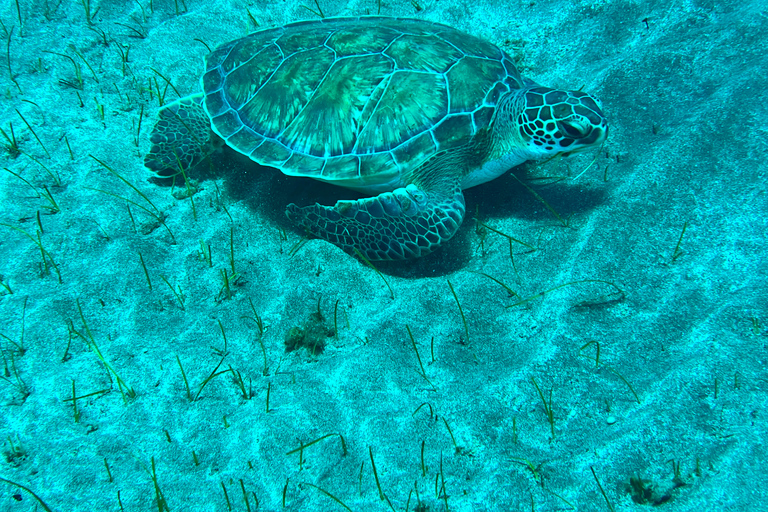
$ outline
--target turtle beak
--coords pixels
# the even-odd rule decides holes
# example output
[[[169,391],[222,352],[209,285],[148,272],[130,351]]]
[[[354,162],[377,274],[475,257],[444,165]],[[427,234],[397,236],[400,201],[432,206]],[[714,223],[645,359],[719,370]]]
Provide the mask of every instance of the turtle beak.
[[[575,139],[578,146],[573,149],[573,150],[562,153],[563,156],[568,156],[586,151],[592,148],[593,146],[598,145],[602,146],[607,139],[609,126],[605,125],[597,127],[591,127],[584,137]]]
[[[607,132],[608,128],[607,123],[604,122],[597,126],[585,121],[587,119],[567,119],[569,120],[558,121],[557,124],[558,129],[569,138],[573,139],[578,145],[585,146],[589,146],[597,144],[602,144],[605,140],[607,136]]]

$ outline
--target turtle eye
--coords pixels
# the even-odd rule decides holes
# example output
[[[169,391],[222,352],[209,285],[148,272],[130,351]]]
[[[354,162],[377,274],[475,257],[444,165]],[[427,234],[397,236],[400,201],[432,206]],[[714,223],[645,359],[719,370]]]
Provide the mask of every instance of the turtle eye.
[[[584,138],[588,135],[590,130],[589,127],[584,125],[584,124],[572,121],[561,121],[557,123],[557,125],[561,132],[565,133],[568,137],[576,139]]]

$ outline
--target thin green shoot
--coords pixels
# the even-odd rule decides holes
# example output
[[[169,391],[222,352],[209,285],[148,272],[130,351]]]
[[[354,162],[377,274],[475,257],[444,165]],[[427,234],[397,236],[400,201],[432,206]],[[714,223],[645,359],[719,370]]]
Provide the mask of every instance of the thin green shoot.
[[[95,220],[91,219],[91,220],[101,232],[101,236],[108,242],[113,239],[112,238],[107,231],[102,225],[95,221]]]
[[[304,481],[303,485],[305,485],[314,488],[333,500],[340,505],[345,509],[351,512],[353,511],[338,498],[326,490],[318,486]]]
[[[159,486],[156,470],[155,462],[154,457],[151,457],[151,477],[153,484],[155,492],[155,498],[158,508],[158,512],[163,512],[170,511],[170,507],[168,506],[163,494]]]
[[[176,239],[172,232],[165,222],[165,216],[162,212],[156,213],[144,206],[132,200],[114,193],[100,189],[85,187],[86,188],[120,200],[127,203],[129,215],[134,226],[134,231],[136,231],[135,226],[135,220],[134,220],[130,209],[130,205],[136,206],[152,217],[167,230],[173,240],[173,244],[176,244]]]
[[[132,399],[136,397],[136,393],[130,385],[123,380],[114,368],[106,359],[95,342],[94,337],[89,328],[84,315],[79,299],[76,302],[77,309],[87,336],[83,336],[80,332],[76,333],[86,342],[86,344],[97,356],[108,371],[115,379],[124,402],[127,403],[127,397]]]
[[[439,472],[440,480],[441,486],[440,484],[441,492],[438,496],[443,498],[446,512],[449,512],[448,499],[448,493],[445,486],[445,482],[443,468],[443,456],[441,451],[439,467],[440,471]]]
[[[144,114],[144,107],[143,103],[140,107],[140,111],[137,124],[137,128],[135,138],[135,144],[137,148],[139,145],[141,129],[142,121]]]
[[[17,139],[14,132],[12,123],[9,123],[10,136],[0,127],[0,134],[5,138],[7,142],[3,145],[3,149],[5,150],[9,157],[13,158],[17,158],[21,153],[18,143]]]
[[[395,297],[393,290],[383,275],[357,248],[353,248],[354,252],[363,260],[365,264],[375,271],[384,282],[390,292],[391,298],[393,301]]]
[[[230,511],[231,512],[232,508],[225,485],[223,481],[220,482],[223,491],[228,511]]]
[[[77,406],[77,400],[78,398],[76,394],[76,386],[74,378],[72,381],[72,399],[74,419],[75,423],[79,423],[81,416]]]
[[[141,11],[141,21],[144,23],[148,22],[147,21],[147,17],[146,12],[144,8],[138,0],[134,0],[134,1]],[[132,17],[135,21],[139,21],[136,18]]]
[[[64,138],[70,157],[70,160],[73,161],[75,160],[74,157],[72,149],[67,136],[66,133],[63,138]]]
[[[136,227],[136,223],[134,218],[130,207],[130,203],[126,200],[126,208],[129,218],[131,222],[133,233],[138,233],[138,231]],[[123,198],[114,194],[110,194],[105,192],[102,192],[106,194],[111,195],[120,199],[124,199]]]
[[[166,283],[179,303],[182,310],[185,311],[185,306],[184,302],[186,298],[180,286],[178,286],[178,292],[176,289],[168,280],[165,276],[161,275],[161,279]]]
[[[41,196],[46,200],[48,204],[42,206],[49,211],[50,214],[55,214],[60,212],[60,208],[51,193],[47,186],[48,185],[42,185],[45,191]]]
[[[203,40],[199,38],[194,38],[193,40],[198,42],[202,44],[207,50],[209,54],[210,52],[211,54],[212,50],[208,44]]]
[[[551,494],[562,501],[567,505],[573,510],[576,510],[576,507],[570,502],[562,496],[555,492],[545,487],[542,487],[543,490],[548,493]]]
[[[88,155],[97,162],[113,175],[125,184],[140,196],[150,207],[147,207],[135,201],[108,191],[87,187],[87,188],[121,200],[133,205],[143,210],[158,221],[168,232],[173,240],[173,244],[177,244],[174,234],[167,225],[165,221],[165,216],[154,204],[148,197],[129,181],[118,173],[107,164],[91,154]]]
[[[309,239],[307,236],[303,236],[289,249],[288,254],[290,258],[291,258],[296,255],[301,248],[307,243]]]
[[[449,279],[447,282],[454,298],[458,307],[464,328],[466,338],[466,342],[469,343],[470,339],[469,335],[468,326],[465,315],[464,314],[463,309],[459,301],[458,297]]]
[[[614,512],[615,509],[609,500],[596,474],[594,468],[590,465],[590,469],[593,475],[594,479],[598,486],[600,492],[604,499],[610,512]]]
[[[110,34],[106,31],[105,31],[98,27],[92,26],[87,27],[101,38],[100,42],[104,47],[108,47],[110,43],[114,39],[111,39]]]
[[[214,378],[225,373],[229,373],[229,370],[224,370],[220,372],[218,371],[224,360],[223,356],[220,361],[214,369],[206,379],[200,384],[198,392],[195,396],[193,401],[197,401],[199,398],[202,392],[207,385]]]
[[[174,150],[174,155],[179,171],[174,177],[173,182],[175,187],[175,176],[181,174],[183,178],[185,186],[186,196],[190,200],[193,216],[193,218],[196,222],[197,218],[196,206],[194,200],[194,195],[196,191],[191,188],[189,179],[188,179],[183,165],[177,153]]]
[[[8,366],[8,362],[4,351],[1,351],[3,356],[5,367],[4,375],[0,375],[0,380],[4,380],[14,387],[21,397],[22,404],[31,393],[31,390],[23,380],[15,364],[15,359],[12,352],[9,352],[10,364],[10,372]],[[10,377],[14,377],[12,381]]]
[[[332,437],[338,436],[340,440],[342,449],[342,456],[346,456],[348,453],[347,446],[344,438],[341,434],[335,433],[330,433],[322,436],[310,442],[305,444],[301,443],[300,447],[290,451],[285,454],[287,455],[291,455],[295,453],[303,453],[303,450],[325,439]],[[303,455],[302,456],[303,461]]]
[[[527,248],[532,252],[537,250],[535,247],[528,244],[509,235],[486,224],[481,221],[477,220],[477,223],[481,226],[507,239],[509,243],[510,257],[514,262],[513,253],[513,242],[520,244]]]
[[[604,368],[616,375],[629,388],[636,400],[638,404],[641,404],[641,400],[631,384],[618,371],[613,368],[609,366],[604,365]],[[596,352],[595,357],[596,369],[599,365],[601,351],[599,342],[595,340],[591,340],[580,348],[580,352],[595,343],[596,348]],[[588,356],[580,353],[582,357],[591,358]]]
[[[240,371],[236,370],[229,365],[229,370],[232,374],[235,383],[239,389],[243,398],[249,400],[254,396],[251,379],[249,377],[249,385],[247,389]]]
[[[101,160],[91,154],[89,154],[90,157],[102,166],[114,176],[116,177],[135,192],[159,215],[161,212],[148,197],[129,181],[111,168],[110,166]]]
[[[91,26],[93,22],[92,20],[95,16],[98,11],[98,7],[92,14],[91,9],[91,0],[80,0],[82,5],[84,9],[87,25]]]
[[[149,35],[146,29],[140,21],[134,18],[131,19],[137,24],[137,28],[130,25],[116,22],[116,24],[125,28],[129,29],[132,33],[127,34],[126,36],[131,38],[138,39],[144,39]]]
[[[106,456],[104,459],[104,463],[105,467],[108,477],[108,481],[109,483],[113,483],[114,481]]]
[[[18,342],[5,335],[0,332],[0,337],[4,338],[14,346],[19,355],[24,355],[27,349],[24,347],[25,327],[25,320],[27,303],[28,297],[25,297],[23,301],[21,317],[19,340]]]
[[[19,92],[23,94],[23,92],[13,73],[11,66],[11,61],[10,48],[14,27],[11,27],[10,31],[6,30],[7,34],[7,46],[6,50],[7,58],[7,62],[9,74],[11,80],[16,86]],[[18,0],[16,0],[16,4],[18,8]],[[21,34],[21,27],[20,32]]]
[[[471,271],[472,272],[485,277],[495,282],[504,288],[507,292],[510,297],[520,296],[515,292],[507,285],[501,281],[483,272]]]
[[[596,353],[595,357],[596,369],[599,365],[600,353],[600,343],[596,340],[591,340],[585,344],[579,349],[580,353],[581,356],[586,357],[580,352],[587,348],[593,344],[596,346]]]
[[[547,201],[535,191],[525,183],[521,180],[513,173],[511,173],[512,177],[516,180],[525,188],[551,212],[561,223],[564,227],[568,227],[567,221],[562,218],[553,207],[551,207]]]
[[[217,320],[224,343],[224,349],[218,349],[211,347],[218,356],[224,357],[228,352],[227,348],[228,342],[225,330],[221,321]]]
[[[176,93],[177,97],[181,98],[182,96],[169,79],[161,73],[154,68],[150,68],[155,74],[161,78],[166,82],[167,86],[170,86],[172,90]]]
[[[154,81],[154,86],[156,93],[158,101],[158,105],[161,107],[165,105],[165,98],[169,86],[166,84],[162,91],[161,91],[157,77],[149,77],[149,87],[150,97],[152,97],[153,83]]]
[[[422,477],[426,477],[426,467],[424,459],[425,444],[425,440],[422,440],[420,454],[420,462],[422,473]]]
[[[86,66],[89,70],[93,77],[93,78],[98,85],[99,81],[93,69],[82,54],[76,50],[74,50],[75,54],[84,62]]]
[[[139,256],[141,265],[148,284],[149,290],[152,291],[152,285],[150,277],[142,255],[140,251],[137,251]]]
[[[552,388],[550,388],[549,396],[549,400],[545,399],[544,395],[534,378],[532,376],[531,380],[537,391],[539,395],[543,405],[549,424],[550,424],[552,437],[554,439],[555,435],[554,428],[554,415],[552,401]]]
[[[256,323],[259,333],[257,340],[260,346],[262,352],[264,364],[263,371],[264,376],[268,375],[268,368],[267,361],[266,352],[263,340],[263,337],[265,329],[265,325],[261,316],[257,313],[254,305],[250,297],[248,297],[249,304],[253,313],[253,317],[247,316],[241,316],[241,318],[252,320]]]
[[[15,2],[16,10],[20,28],[20,36],[22,35],[23,25],[23,21],[21,13],[19,0],[15,0]]]
[[[435,361],[435,355],[434,348],[435,344],[434,343],[435,339],[433,335],[431,338],[430,346],[431,362],[433,365]]]
[[[412,417],[415,417],[416,413],[424,406],[428,406],[429,409],[430,419],[434,417],[434,412],[432,406],[428,402],[424,402],[418,406],[416,410],[412,413]]]
[[[246,7],[247,14],[249,19],[253,25],[254,29],[258,29],[259,28],[259,24],[252,14],[248,7]],[[210,47],[209,49],[209,54],[210,52]],[[203,43],[206,47],[205,43]]]
[[[229,276],[227,269],[220,269],[220,273],[222,278],[223,284],[217,296],[217,301],[221,300],[222,297],[227,300],[230,300],[232,297],[232,293],[230,285],[230,282],[233,282],[238,276]]]
[[[45,274],[49,273],[50,268],[53,268],[57,275],[59,284],[63,283],[61,275],[58,266],[55,262],[51,254],[43,247],[39,231],[37,231],[37,239],[24,230],[10,224],[0,223],[0,225],[16,231],[24,235],[32,241],[37,246],[41,253],[42,261],[41,273]]]
[[[193,399],[186,375],[179,357],[180,356],[176,355],[177,362],[181,372],[186,391],[186,395],[189,402],[193,402]]]
[[[299,447],[286,453],[286,455],[292,455],[295,453],[299,453],[299,470],[304,463],[304,450],[309,447],[327,438],[335,436],[339,436],[341,443],[342,456],[345,457],[347,456],[347,444],[344,440],[344,436],[340,434],[326,434],[306,444],[300,443]]]
[[[541,469],[544,463],[543,462],[537,465],[536,465],[527,459],[524,458],[519,460],[517,459],[510,459],[514,462],[522,465],[531,473],[533,477],[535,482],[540,485],[542,482]]]
[[[243,496],[243,498],[245,502],[247,512],[251,512],[251,510],[247,494],[244,483],[242,479],[239,480]],[[254,498],[256,503],[255,505],[258,509],[258,500],[255,495],[255,493],[254,492]]]
[[[199,259],[207,263],[209,268],[213,267],[212,266],[212,255],[211,248],[210,244],[201,239],[199,242],[200,246],[200,250],[197,252]]]
[[[523,465],[526,469],[530,471],[536,483],[541,486],[542,490],[551,494],[559,499],[575,510],[575,507],[570,502],[560,495],[544,486],[544,482],[541,469],[544,464],[543,462],[537,465],[535,465],[527,459],[524,458],[520,460],[512,459],[513,462]]]
[[[43,50],[43,52],[48,53],[62,57],[68,59],[72,64],[74,69],[75,75],[75,81],[73,82],[67,80],[61,79],[59,81],[60,84],[64,86],[70,87],[77,90],[83,90],[83,85],[84,81],[82,75],[82,71],[80,66],[71,56],[64,54],[47,50]]]
[[[337,341],[339,339],[338,328],[337,318],[339,299],[337,299],[334,305],[334,313],[333,317],[334,321],[334,336]]]
[[[93,392],[78,396],[73,395],[73,398],[67,398],[62,401],[67,402],[76,402],[77,400],[81,400],[92,396],[96,396],[103,395],[110,392],[111,390],[107,388]]]
[[[601,145],[597,150],[594,157],[590,163],[576,176],[571,180],[575,181],[577,180],[591,168],[596,162],[599,157],[602,153],[603,148],[607,139],[607,136],[601,144]]]
[[[18,487],[23,490],[30,494],[41,506],[45,512],[52,512],[51,508],[35,493],[32,490],[25,486],[16,482],[0,477],[0,481],[2,481],[14,486]]]
[[[606,366],[606,370],[607,369],[616,375],[621,380],[625,383],[630,390],[634,396],[638,404],[641,404],[641,401],[638,395],[635,391],[631,384],[617,371],[614,368]]]
[[[230,226],[230,261],[231,269],[233,276],[237,274],[235,267],[234,248],[234,230],[233,226]]]
[[[182,12],[179,8],[179,0],[174,0],[175,9],[176,13],[177,16],[184,12],[184,13],[188,12],[188,10],[184,0],[181,0],[182,8],[183,6],[183,10]]]
[[[376,468],[372,451],[372,447],[369,446],[369,452],[372,468],[380,498],[380,501],[384,501],[385,497],[381,487],[380,482]]]
[[[578,280],[565,283],[556,286],[523,299],[511,305],[506,306],[506,308],[512,308],[526,303],[541,297],[543,297],[547,294],[565,287],[585,283],[592,283],[605,284],[615,289],[610,295],[618,294],[618,297],[608,299],[598,302],[583,302],[576,305],[577,307],[582,306],[588,307],[588,306],[613,304],[619,302],[625,298],[626,296],[625,292],[615,284],[609,281],[597,279],[586,279],[584,280]]]
[[[456,440],[452,431],[445,417],[446,416],[442,416],[442,419],[444,423],[449,434],[455,449],[456,453],[461,453],[461,448],[457,445]]]
[[[317,11],[316,11],[311,8],[301,5],[301,7],[302,7],[308,11],[321,18],[321,19],[325,18],[324,14],[319,4],[318,0],[314,0],[315,5],[317,9]]]
[[[56,186],[61,187],[62,183],[61,179],[57,172],[55,173],[52,171],[44,164],[38,159],[32,155],[28,153],[24,152],[25,156],[26,156],[32,160],[39,166],[53,179]]]
[[[681,244],[686,231],[688,226],[688,220],[684,224],[678,240],[672,255],[672,260],[673,262],[685,252],[680,249]]]
[[[129,59],[129,53],[131,46],[129,45],[124,45],[117,41],[117,50],[119,54],[121,61],[121,69],[123,77],[127,76],[127,70]]]
[[[60,362],[64,363],[69,360],[71,356],[69,352],[71,345],[72,340],[78,337],[82,337],[80,333],[76,330],[73,323],[71,319],[67,319],[66,323],[68,330],[67,344],[63,355]]]
[[[421,372],[416,372],[429,384],[433,391],[436,391],[436,389],[427,376],[421,359],[418,350],[414,337],[409,327],[406,323],[406,328],[412,343],[412,346],[417,357],[417,358]]]

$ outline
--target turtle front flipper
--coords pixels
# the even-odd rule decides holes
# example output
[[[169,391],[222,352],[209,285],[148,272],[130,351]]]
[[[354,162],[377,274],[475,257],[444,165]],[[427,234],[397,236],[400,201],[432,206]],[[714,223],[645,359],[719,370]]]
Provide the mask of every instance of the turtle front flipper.
[[[292,220],[312,234],[333,243],[353,255],[357,249],[368,260],[401,260],[423,256],[431,252],[454,235],[461,224],[465,213],[465,205],[462,192],[458,186],[446,192],[423,190],[414,185],[355,201],[338,201],[334,207],[319,205],[300,207],[290,203],[285,214]]]
[[[154,128],[150,139],[152,146],[144,161],[144,165],[160,177],[173,177],[193,167],[214,149],[214,136],[210,126],[210,120],[202,105],[204,94],[196,94],[178,100],[165,106],[159,113],[159,118]]]

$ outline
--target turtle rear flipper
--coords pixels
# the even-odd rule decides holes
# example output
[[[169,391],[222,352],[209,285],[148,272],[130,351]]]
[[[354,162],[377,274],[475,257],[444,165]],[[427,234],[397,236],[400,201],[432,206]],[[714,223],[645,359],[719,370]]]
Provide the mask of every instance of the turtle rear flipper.
[[[152,144],[149,153],[145,156],[144,165],[159,177],[172,178],[188,170],[197,164],[214,149],[214,135],[210,127],[210,120],[202,105],[204,94],[196,94],[178,100],[165,106],[159,113],[159,118],[153,130],[150,140]]]
[[[340,247],[347,252],[353,254],[357,251],[369,260],[400,260],[423,256],[431,252],[454,235],[461,224],[465,211],[463,194],[458,186],[446,191],[423,190],[413,184],[373,197],[352,201],[338,201],[333,208],[317,204],[305,208],[292,204],[288,205],[286,213],[289,218],[311,233]]]

